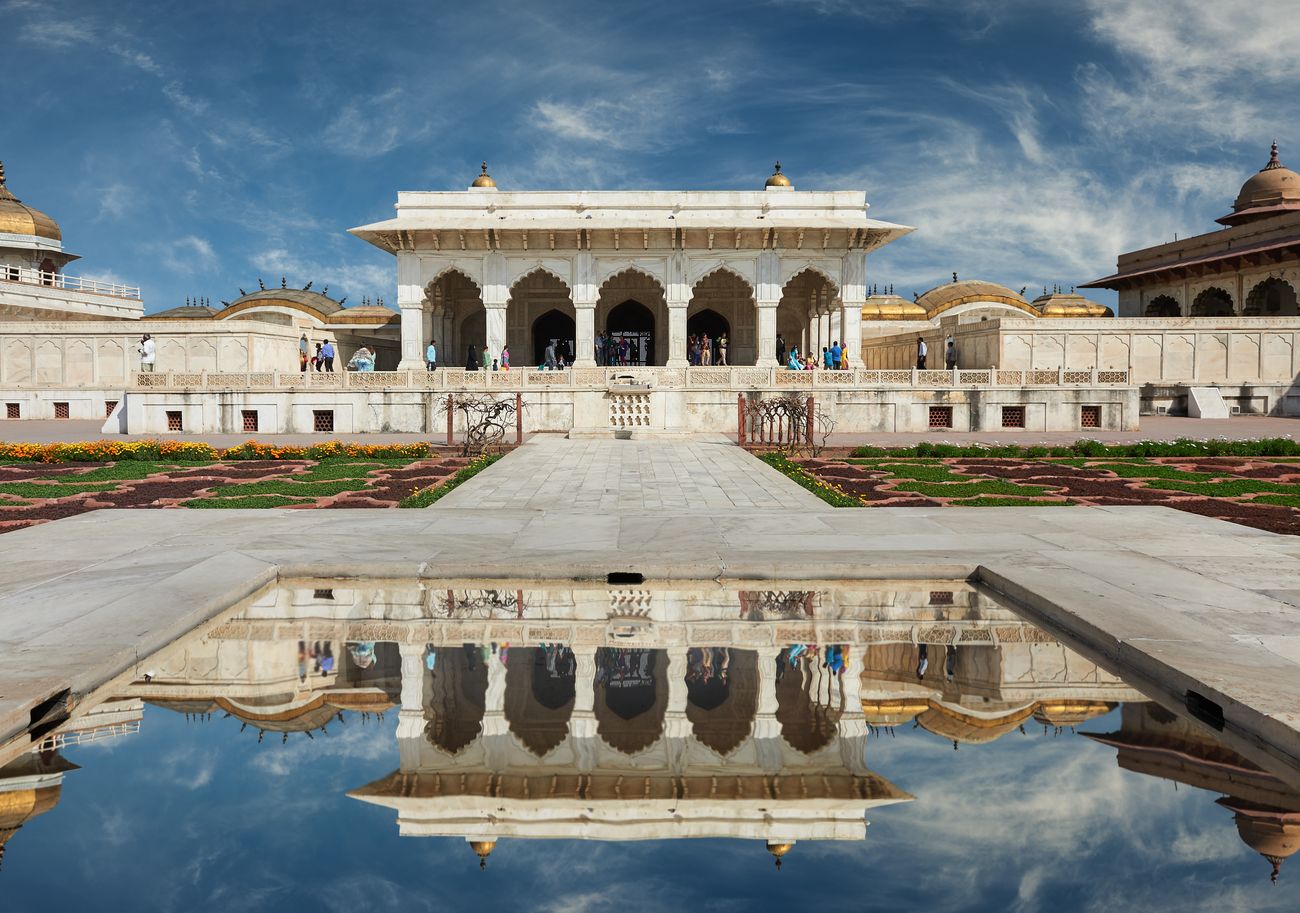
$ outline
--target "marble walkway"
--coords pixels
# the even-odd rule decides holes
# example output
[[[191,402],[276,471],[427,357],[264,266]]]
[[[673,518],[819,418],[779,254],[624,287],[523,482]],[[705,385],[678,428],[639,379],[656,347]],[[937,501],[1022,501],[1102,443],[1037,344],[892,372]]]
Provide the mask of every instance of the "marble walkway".
[[[554,436],[537,436],[433,505],[435,509],[467,508],[489,510],[573,510],[603,515],[615,511],[677,510],[707,512],[772,509],[802,512],[834,510],[826,503],[719,435],[714,438],[627,440],[595,439],[571,440]]]

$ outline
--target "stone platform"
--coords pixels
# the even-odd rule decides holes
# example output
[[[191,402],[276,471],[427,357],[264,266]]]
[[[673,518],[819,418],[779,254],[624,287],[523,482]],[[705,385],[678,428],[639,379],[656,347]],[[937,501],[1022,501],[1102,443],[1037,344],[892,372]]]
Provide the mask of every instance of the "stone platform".
[[[1224,735],[1242,754],[1295,780],[1300,761],[1300,541],[1159,507],[831,509],[733,448],[707,442],[545,442],[518,451],[430,510],[275,511],[99,511],[0,536],[0,738],[11,738],[29,727],[32,709],[66,688],[71,702],[118,675],[138,675],[142,658],[278,577],[467,578],[503,580],[604,579],[611,573],[643,574],[647,580],[720,580],[970,579],[1013,597],[1026,607],[1029,618],[1170,706],[1182,706],[1190,689],[1223,712]],[[669,497],[682,472],[690,474],[698,505]]]

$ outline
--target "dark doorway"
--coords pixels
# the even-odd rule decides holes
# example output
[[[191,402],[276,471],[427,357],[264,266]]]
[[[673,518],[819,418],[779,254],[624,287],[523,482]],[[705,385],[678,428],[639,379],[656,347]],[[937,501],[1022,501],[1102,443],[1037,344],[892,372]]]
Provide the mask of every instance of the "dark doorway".
[[[532,365],[545,365],[545,349],[549,343],[554,342],[557,360],[562,357],[566,365],[571,365],[574,359],[574,341],[576,333],[576,327],[574,318],[557,309],[551,309],[536,319],[532,325],[533,357]]]
[[[708,335],[710,343],[709,364],[718,364],[719,356],[719,339],[731,336],[729,323],[722,315],[711,309],[704,309],[689,317],[687,323],[687,336],[699,338]]]
[[[616,306],[609,312],[606,322],[606,331],[616,344],[625,339],[628,345],[627,365],[656,365],[654,353],[654,333],[655,323],[653,314],[649,308],[635,300],[628,300]]]

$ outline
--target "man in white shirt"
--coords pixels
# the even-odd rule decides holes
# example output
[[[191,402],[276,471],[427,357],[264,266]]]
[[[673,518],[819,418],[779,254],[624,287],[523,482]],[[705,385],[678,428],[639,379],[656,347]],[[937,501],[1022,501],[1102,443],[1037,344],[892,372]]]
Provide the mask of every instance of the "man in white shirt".
[[[917,336],[917,360],[916,365],[917,369],[925,369],[928,350],[927,344],[922,337]]]
[[[155,367],[156,355],[156,346],[150,334],[144,334],[138,347],[138,351],[140,358],[140,368],[142,372],[153,372]]]

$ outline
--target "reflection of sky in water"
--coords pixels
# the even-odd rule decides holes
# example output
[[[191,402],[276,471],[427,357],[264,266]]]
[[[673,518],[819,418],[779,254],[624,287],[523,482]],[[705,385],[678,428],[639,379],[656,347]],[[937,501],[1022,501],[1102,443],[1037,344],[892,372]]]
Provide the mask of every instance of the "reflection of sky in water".
[[[1268,885],[1268,864],[1238,840],[1231,813],[1214,803],[1215,794],[1117,768],[1114,749],[1073,735],[1047,736],[1033,723],[990,744],[960,747],[916,729],[871,740],[869,767],[918,797],[914,803],[871,809],[867,841],[798,842],[778,874],[760,841],[684,840],[641,843],[501,840],[484,873],[463,838],[399,838],[393,810],[349,799],[344,793],[388,774],[397,767],[396,712],[363,725],[355,713],[313,741],[294,733],[286,746],[270,734],[263,745],[231,719],[188,724],[181,715],[148,706],[140,733],[64,752],[83,768],[65,776],[60,804],[23,827],[9,842],[0,877],[0,908],[7,911],[96,910],[347,910],[375,908],[434,910],[508,905],[537,910],[737,909],[1042,910],[1294,910],[1300,907],[1300,870],[1295,859],[1283,867],[1279,886]],[[1086,724],[1095,733],[1119,729],[1118,711]]]

